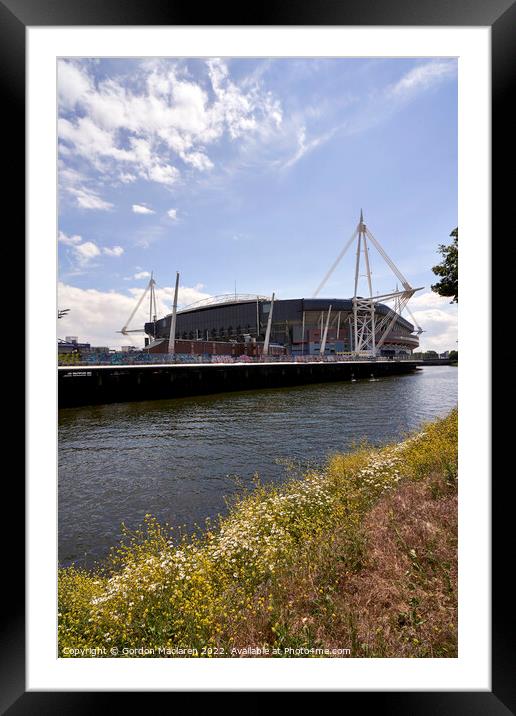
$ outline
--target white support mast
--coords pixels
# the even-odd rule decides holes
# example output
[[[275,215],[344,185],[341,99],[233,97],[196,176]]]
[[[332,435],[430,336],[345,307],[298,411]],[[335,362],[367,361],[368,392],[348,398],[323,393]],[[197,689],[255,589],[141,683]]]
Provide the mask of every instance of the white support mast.
[[[366,229],[363,219],[363,213],[361,209],[360,220],[357,228],[358,234],[355,274],[354,295],[352,299],[355,334],[354,352],[358,354],[365,353],[374,357],[376,353],[375,338],[376,331],[375,320],[375,311],[369,257],[369,249],[367,244]],[[360,276],[361,255],[363,251],[369,297],[363,298],[358,296],[358,291]]]
[[[262,355],[268,355],[271,330],[272,322],[273,309],[275,294],[273,293],[272,295],[269,314],[266,331],[265,338]]]
[[[153,297],[154,308],[153,313],[153,322],[155,323],[157,319],[158,310],[157,309],[157,304],[156,287],[156,283],[153,279],[152,293]]]
[[[424,331],[419,324],[408,306],[406,306],[406,309],[412,321],[414,326],[415,326],[417,335],[419,335],[424,332]]]
[[[335,269],[357,236],[357,230],[356,228],[352,235],[340,253],[317,288],[313,295],[315,299],[325,285]]]
[[[176,330],[177,308],[178,295],[179,281],[179,272],[176,272],[176,278],[174,296],[173,308],[172,312],[168,348],[168,354],[175,354],[175,338]]]
[[[354,292],[352,300],[353,314],[352,350],[357,354],[374,357],[387,339],[393,326],[416,291],[422,288],[413,288],[366,226],[363,219],[363,213],[361,209],[359,222],[354,232],[314,293],[314,297],[318,295],[328,280],[350,246],[357,240],[355,263]],[[387,294],[373,296],[371,269],[369,255],[369,242],[373,245],[387,265],[401,283],[403,288]],[[378,317],[375,306],[382,300],[392,300],[396,301],[394,309],[388,308],[387,313]],[[367,278],[367,297],[359,296],[360,278]],[[362,254],[364,260],[365,274],[361,274]],[[421,334],[422,330],[415,321],[417,332]]]
[[[135,307],[131,313],[127,321],[119,333],[126,335],[133,332],[141,333],[143,329],[129,330],[128,327],[136,314],[149,290],[153,291],[153,287],[154,283],[152,275],[144,291],[141,296],[137,302]]]
[[[332,305],[330,305],[328,311],[327,318],[324,330],[323,336],[320,347],[320,356],[324,356],[325,352],[327,337],[332,307]]]
[[[153,335],[154,337],[156,332],[155,327],[156,322],[157,318],[157,305],[156,292],[155,288],[156,284],[155,280],[153,278],[153,272],[151,272],[151,277],[149,282],[150,288],[149,314],[149,322],[154,324]]]
[[[149,283],[150,289],[149,312],[149,322],[152,322],[153,317],[154,299],[154,291],[153,272],[151,272],[151,275]]]

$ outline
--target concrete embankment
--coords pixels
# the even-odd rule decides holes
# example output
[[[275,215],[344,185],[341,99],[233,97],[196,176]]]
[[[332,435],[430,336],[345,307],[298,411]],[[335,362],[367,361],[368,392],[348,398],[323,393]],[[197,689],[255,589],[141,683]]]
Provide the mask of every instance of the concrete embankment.
[[[171,398],[223,392],[284,387],[304,384],[376,378],[413,372],[421,365],[421,361],[358,361],[307,363],[286,362],[246,364],[192,364],[58,367],[58,407],[71,407],[85,405]]]
[[[421,361],[421,365],[426,366],[441,366],[456,365],[456,363],[450,359],[425,359]]]

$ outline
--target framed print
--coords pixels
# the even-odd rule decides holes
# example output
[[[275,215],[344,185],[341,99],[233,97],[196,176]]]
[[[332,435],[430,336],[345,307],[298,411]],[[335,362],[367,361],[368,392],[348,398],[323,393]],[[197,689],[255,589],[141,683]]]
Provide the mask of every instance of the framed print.
[[[491,474],[491,339],[502,319],[490,293],[509,192],[501,170],[510,145],[508,83],[514,60],[513,3],[391,3],[387,6],[302,2],[294,8],[271,4],[242,12],[122,2],[88,5],[0,0],[2,73],[12,175],[6,213],[25,217],[27,415],[26,483],[14,485],[18,515],[25,508],[25,544],[18,527],[7,553],[12,606],[3,627],[2,708],[10,714],[93,708],[112,691],[346,691],[399,713],[508,713],[515,706],[510,668],[514,647],[505,619],[511,609],[495,556],[506,555],[506,486]]]

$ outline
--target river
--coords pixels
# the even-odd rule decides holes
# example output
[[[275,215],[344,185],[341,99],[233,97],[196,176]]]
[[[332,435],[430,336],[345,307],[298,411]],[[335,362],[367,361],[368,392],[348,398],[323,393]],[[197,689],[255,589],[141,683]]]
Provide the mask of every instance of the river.
[[[225,498],[253,484],[253,476],[257,472],[263,482],[281,482],[287,475],[286,462],[301,470],[308,465],[321,465],[331,453],[346,450],[353,442],[364,438],[376,445],[398,439],[424,422],[447,414],[457,403],[457,367],[439,366],[422,368],[415,373],[372,381],[366,380],[204,396],[190,398],[63,409],[59,411],[59,444],[58,535],[60,564],[89,566],[107,555],[109,548],[119,541],[121,522],[134,529],[148,513],[174,526],[183,525],[188,529],[226,510]]]

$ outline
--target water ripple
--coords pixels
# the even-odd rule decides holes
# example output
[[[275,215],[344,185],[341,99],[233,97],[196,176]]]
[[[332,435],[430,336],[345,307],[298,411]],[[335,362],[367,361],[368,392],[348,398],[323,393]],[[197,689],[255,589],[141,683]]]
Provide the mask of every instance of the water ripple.
[[[64,564],[76,561],[87,564],[104,556],[119,537],[121,523],[134,528],[148,512],[169,524],[192,526],[225,510],[224,498],[237,490],[236,476],[244,485],[251,486],[254,473],[258,472],[263,482],[285,480],[285,460],[293,461],[300,466],[322,463],[329,454],[347,449],[353,441],[365,438],[374,445],[397,439],[423,422],[446,414],[457,403],[457,369],[452,367],[427,367],[416,374],[382,379],[376,382],[338,383],[170,400],[98,406],[61,410],[59,417],[59,559]]]

